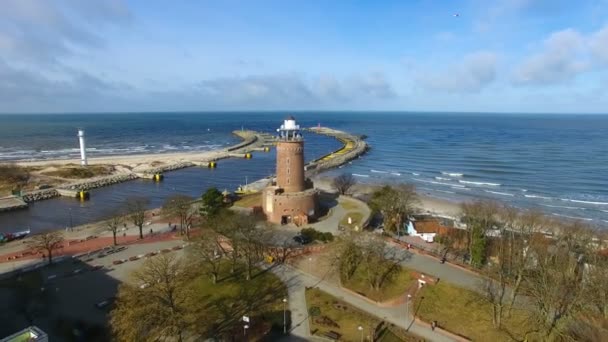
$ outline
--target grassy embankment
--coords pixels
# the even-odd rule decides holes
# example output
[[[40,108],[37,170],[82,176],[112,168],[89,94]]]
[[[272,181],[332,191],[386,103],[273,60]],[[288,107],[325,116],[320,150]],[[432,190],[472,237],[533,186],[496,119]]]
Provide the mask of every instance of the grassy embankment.
[[[445,282],[441,282],[435,285],[425,286],[416,296],[413,307],[418,317],[427,322],[436,321],[440,327],[452,332],[476,341],[508,341],[512,340],[505,331],[497,331],[492,325],[492,309],[489,303],[483,301],[477,293]],[[522,310],[514,310],[510,318],[504,319],[504,326],[510,332],[519,337],[526,327],[527,316]]]
[[[305,293],[309,318],[311,333],[316,336],[327,337],[325,334],[329,332],[334,332],[341,335],[339,340],[344,341],[360,341],[362,332],[365,341],[369,341],[372,334],[381,321],[379,318],[359,310],[331,295],[316,288],[309,288]],[[378,340],[395,342],[404,341],[420,341],[420,338],[394,326],[389,329],[384,330]],[[364,329],[362,331],[358,330],[359,325]]]
[[[236,201],[235,201],[233,205],[236,206],[244,208],[250,208],[256,206],[260,206],[262,205],[262,201],[261,192],[257,192],[257,193],[250,194],[242,196],[241,198]]]
[[[101,176],[105,176],[110,175],[114,172],[114,168],[110,166],[104,165],[92,165],[84,167],[73,164],[66,164],[68,165],[57,167],[56,170],[42,172],[43,175],[71,179],[83,179]]]
[[[348,280],[342,280],[342,286],[371,299],[378,302],[382,302],[396,298],[401,295],[405,294],[406,291],[415,284],[416,280],[412,275],[410,270],[403,267],[397,266],[399,268],[397,273],[391,281],[387,281],[379,290],[372,289],[365,277],[365,270],[361,268],[358,268],[352,278]]]
[[[356,227],[360,230],[363,223],[363,213],[362,215],[360,204],[352,200],[344,199],[346,198],[342,198],[338,201],[340,206],[347,211],[347,212],[341,220],[339,224],[343,227],[347,227],[353,229]],[[351,224],[348,223],[348,218],[351,217]]]
[[[230,274],[230,263],[227,261],[222,264],[217,283],[213,284],[209,276],[202,275],[195,278],[192,285],[199,297],[199,301],[206,303],[209,311],[207,316],[210,321],[214,321],[217,327],[221,327],[225,330],[236,329],[242,333],[242,326],[240,320],[243,315],[249,316],[257,331],[264,330],[271,326],[282,331],[283,321],[283,298],[287,298],[287,289],[284,283],[271,272],[255,269],[251,280],[245,280],[245,272],[244,267],[239,268],[234,274]]]

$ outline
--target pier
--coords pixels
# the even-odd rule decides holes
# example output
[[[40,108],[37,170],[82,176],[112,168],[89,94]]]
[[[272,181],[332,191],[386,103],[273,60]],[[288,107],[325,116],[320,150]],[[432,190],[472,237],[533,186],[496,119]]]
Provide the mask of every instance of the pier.
[[[59,185],[54,188],[25,192],[22,197],[9,197],[0,199],[0,211],[27,208],[28,203],[60,196],[78,197],[78,192],[97,188],[136,179],[148,179],[160,181],[164,172],[196,166],[222,169],[220,160],[228,158],[236,158],[249,159],[253,157],[252,152],[268,152],[276,143],[276,139],[272,134],[246,130],[237,130],[232,133],[243,140],[239,143],[223,149],[214,151],[185,153],[179,158],[171,158],[160,154],[156,157],[161,165],[155,166],[149,165],[155,163],[141,163],[129,170],[127,169],[112,175],[93,178]],[[306,164],[306,176],[310,177],[322,171],[342,165],[349,161],[358,157],[366,152],[368,148],[367,143],[357,136],[341,131],[325,127],[317,127],[304,130],[317,134],[321,134],[334,137],[342,143],[342,148]],[[88,158],[88,165],[104,164],[98,160],[113,160],[105,164],[122,165],[121,161],[136,157],[124,156],[126,157],[110,157]],[[260,190],[273,180],[270,176],[247,185],[244,190],[254,192]],[[70,164],[72,160],[58,160],[57,164]],[[23,165],[36,165],[36,161],[31,162],[22,162]]]
[[[25,201],[20,198],[16,196],[10,196],[6,197],[0,198],[0,212],[3,211],[15,210],[19,209],[23,209],[28,207],[28,205]]]
[[[306,131],[333,137],[343,143],[341,148],[305,164],[306,176],[311,177],[323,171],[338,167],[345,164],[350,161],[357,158],[367,152],[369,145],[360,137],[350,134],[346,132],[326,127],[314,127],[303,130]],[[267,186],[272,181],[274,177],[267,177],[251,183],[241,188],[244,193],[252,193],[260,191]]]

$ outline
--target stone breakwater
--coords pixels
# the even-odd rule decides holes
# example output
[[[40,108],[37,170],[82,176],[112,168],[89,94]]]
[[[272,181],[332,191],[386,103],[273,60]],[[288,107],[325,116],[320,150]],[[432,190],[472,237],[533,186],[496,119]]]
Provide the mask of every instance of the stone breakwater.
[[[48,189],[40,190],[29,192],[23,195],[22,198],[26,203],[29,203],[37,201],[44,200],[60,196],[57,190],[53,188],[54,189]]]
[[[306,165],[306,173],[309,177],[320,173],[323,171],[338,167],[368,152],[369,146],[361,137],[337,130],[325,127],[310,128],[307,130],[315,133],[334,137],[343,143],[343,147],[340,149],[326,155],[311,162]]]
[[[309,129],[311,132],[335,137],[343,143],[342,148],[307,164],[307,176],[311,176],[331,168],[337,167],[365,153],[368,148],[368,144],[359,137],[340,131],[323,127]],[[117,174],[79,181],[53,188],[28,192],[21,197],[27,203],[48,199],[60,196],[58,189],[73,190],[73,191],[94,189],[140,178],[135,172],[125,172]],[[240,143],[215,152],[208,160],[216,160],[229,157],[236,152],[248,152],[255,149],[271,145],[273,141],[272,135],[251,131],[234,131],[233,133],[243,139]],[[148,174],[160,173],[194,166],[209,161],[194,161],[182,161],[143,170],[139,173]],[[259,188],[265,186],[272,178],[266,178],[249,185]]]
[[[195,166],[195,164],[191,162],[177,162],[179,163],[174,163],[157,167],[147,169],[141,173],[152,175],[157,173],[161,173],[185,168]]]
[[[70,184],[59,187],[70,190],[88,190],[115,184],[131,180],[137,179],[139,177],[132,173],[125,173],[123,174],[118,174],[110,176],[94,179],[84,181]]]
[[[311,177],[327,170],[338,167],[366,153],[370,146],[364,141],[362,137],[354,135],[341,131],[325,127],[317,127],[304,130],[318,134],[330,136],[336,138],[344,145],[339,149],[317,159],[306,164],[306,176]],[[244,190],[252,192],[260,191],[272,182],[274,177],[267,177],[251,183],[246,186]]]

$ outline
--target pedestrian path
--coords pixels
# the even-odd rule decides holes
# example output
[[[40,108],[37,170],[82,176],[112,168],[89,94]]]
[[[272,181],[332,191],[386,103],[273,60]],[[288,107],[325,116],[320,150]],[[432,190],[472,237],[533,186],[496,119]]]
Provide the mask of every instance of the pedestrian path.
[[[305,296],[305,287],[316,287],[344,301],[357,308],[380,318],[388,322],[405,329],[409,329],[410,332],[427,340],[441,342],[454,341],[453,339],[416,323],[408,312],[405,304],[394,307],[386,308],[380,307],[348,292],[336,285],[325,281],[317,277],[286,265],[279,265],[272,268],[272,272],[285,282],[288,288],[289,300],[289,307],[292,313],[292,329],[290,333],[297,338],[307,339],[311,340],[310,331],[308,325],[308,317]]]

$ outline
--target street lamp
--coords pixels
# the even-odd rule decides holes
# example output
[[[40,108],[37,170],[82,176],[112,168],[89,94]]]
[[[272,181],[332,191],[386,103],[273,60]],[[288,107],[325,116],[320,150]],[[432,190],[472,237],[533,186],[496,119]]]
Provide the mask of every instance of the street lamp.
[[[72,208],[70,207],[68,207],[69,211],[69,225],[71,231],[73,228],[72,210]]]
[[[246,337],[247,330],[249,327],[249,325],[245,325],[243,326],[244,336]]]
[[[284,334],[287,334],[286,323],[286,307],[287,299],[285,298],[284,297],[282,301],[283,303],[284,315],[283,315],[284,320],[283,324],[284,328]]]
[[[362,326],[358,326],[358,328],[357,328],[360,332],[360,338],[361,342],[363,342],[363,328]]]
[[[409,303],[412,296],[410,295],[412,294],[407,294],[406,305],[406,323],[409,321]],[[406,330],[408,328],[406,324]]]

